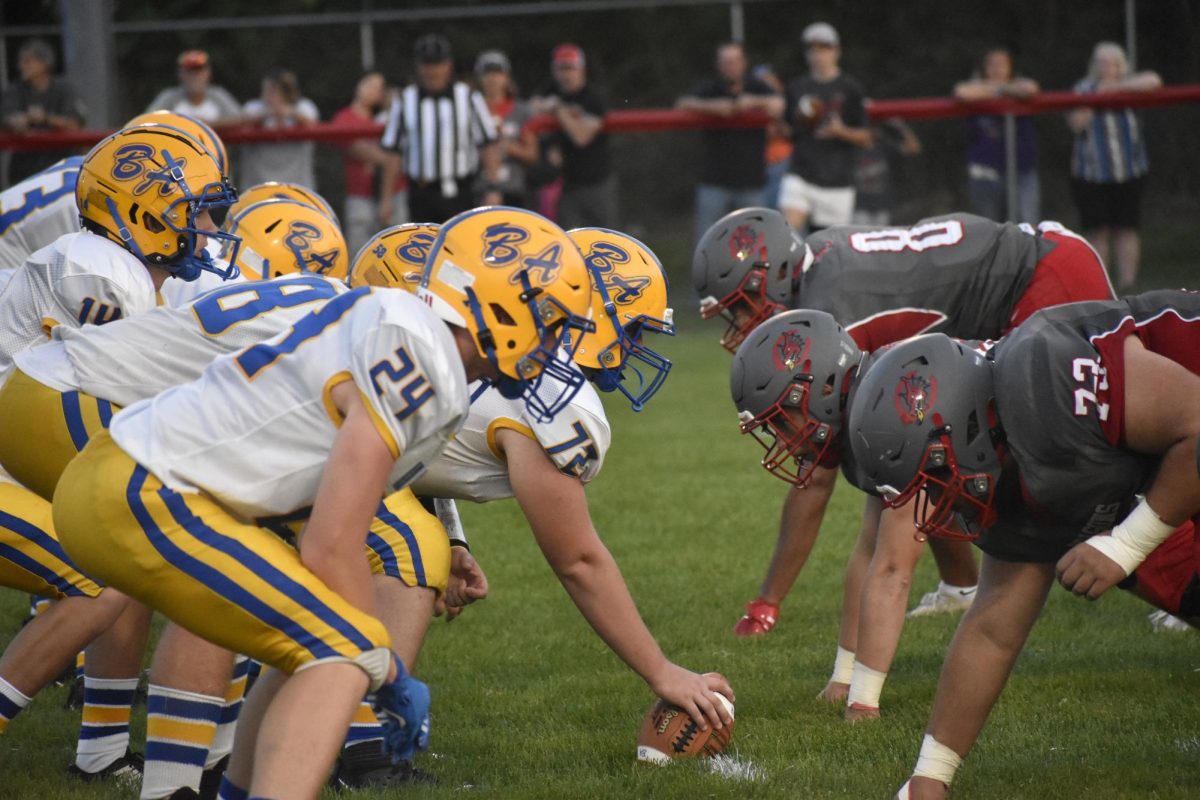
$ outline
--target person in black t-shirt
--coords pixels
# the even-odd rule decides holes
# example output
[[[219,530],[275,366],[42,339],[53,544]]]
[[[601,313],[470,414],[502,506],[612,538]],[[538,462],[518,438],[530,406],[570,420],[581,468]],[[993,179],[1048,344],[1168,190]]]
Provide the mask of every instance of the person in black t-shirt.
[[[85,112],[83,104],[66,79],[54,77],[55,56],[52,48],[44,40],[34,39],[23,44],[18,53],[18,64],[21,80],[10,85],[4,94],[0,110],[3,129],[17,133],[35,135],[45,132],[78,130],[82,126]],[[71,152],[55,150],[13,153],[9,169],[9,181],[12,185],[44,169]]]
[[[782,183],[779,200],[780,209],[794,228],[801,230],[810,222],[813,228],[849,224],[855,203],[854,172],[856,149],[870,146],[872,138],[867,123],[862,90],[857,81],[840,71],[840,40],[836,30],[829,23],[819,22],[807,26],[802,35],[810,73],[788,84],[786,114],[794,129],[794,146],[790,168]]]
[[[708,128],[702,132],[703,150],[696,193],[696,234],[697,240],[720,217],[735,209],[762,205],[766,178],[764,156],[766,133],[765,128]],[[769,85],[747,73],[747,60],[741,44],[725,43],[718,47],[716,53],[716,76],[700,83],[676,102],[678,109],[724,118],[755,111],[777,117],[782,114],[783,100]]]
[[[561,44],[553,50],[551,58],[554,84],[532,102],[536,112],[553,114],[560,126],[554,146],[561,156],[563,188],[558,207],[558,221],[565,229],[588,226],[617,228],[617,191],[616,180],[611,168],[608,138],[603,128],[607,104],[603,96],[588,83],[583,50],[574,44]]]

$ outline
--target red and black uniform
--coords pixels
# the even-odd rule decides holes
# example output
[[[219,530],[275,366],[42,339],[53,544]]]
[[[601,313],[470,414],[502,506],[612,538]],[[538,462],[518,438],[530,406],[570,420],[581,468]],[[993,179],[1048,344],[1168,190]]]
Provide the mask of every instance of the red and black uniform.
[[[982,550],[1002,560],[1054,563],[1076,543],[1110,529],[1123,519],[1153,480],[1161,459],[1127,448],[1124,436],[1125,369],[1124,340],[1136,335],[1147,349],[1200,375],[1200,294],[1162,290],[1118,301],[1082,303],[1040,311],[995,347],[992,354],[995,364],[996,408],[1013,462],[996,489],[1000,520],[977,541]],[[1200,615],[1200,549],[1194,525],[1190,520],[1153,552],[1133,576],[1141,594],[1169,612],[1190,616]]]
[[[959,339],[998,339],[1039,309],[1062,303],[1113,298],[1112,288],[1100,259],[1086,241],[1055,223],[1042,223],[1036,230],[1028,225],[999,223],[971,214],[959,213],[925,219],[910,228],[838,226],[819,231],[805,239],[814,257],[803,273],[793,307],[827,311],[867,351],[925,332],[941,332]]]

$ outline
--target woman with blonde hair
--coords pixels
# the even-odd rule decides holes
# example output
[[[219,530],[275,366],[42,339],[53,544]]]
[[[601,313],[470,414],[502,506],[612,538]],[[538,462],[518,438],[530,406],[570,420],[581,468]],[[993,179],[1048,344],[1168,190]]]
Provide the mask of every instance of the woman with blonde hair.
[[[1118,292],[1130,291],[1136,282],[1140,256],[1139,226],[1141,197],[1148,166],[1144,136],[1140,118],[1132,108],[1095,109],[1084,107],[1069,112],[1068,123],[1075,135],[1071,164],[1072,190],[1081,218],[1081,229],[1106,263],[1115,263]],[[1114,42],[1100,42],[1094,48],[1087,76],[1073,87],[1077,94],[1154,91],[1162,86],[1162,79],[1153,71],[1132,72],[1124,49]]]

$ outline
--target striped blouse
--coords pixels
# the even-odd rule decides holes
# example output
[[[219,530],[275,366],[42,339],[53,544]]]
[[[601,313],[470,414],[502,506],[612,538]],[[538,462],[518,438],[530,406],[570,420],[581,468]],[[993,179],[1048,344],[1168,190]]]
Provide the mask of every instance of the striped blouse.
[[[1070,172],[1074,178],[1096,183],[1123,183],[1145,175],[1149,168],[1140,119],[1133,109],[1096,109],[1087,127],[1075,135]],[[1078,93],[1096,92],[1097,82],[1089,78],[1077,83],[1073,90]]]

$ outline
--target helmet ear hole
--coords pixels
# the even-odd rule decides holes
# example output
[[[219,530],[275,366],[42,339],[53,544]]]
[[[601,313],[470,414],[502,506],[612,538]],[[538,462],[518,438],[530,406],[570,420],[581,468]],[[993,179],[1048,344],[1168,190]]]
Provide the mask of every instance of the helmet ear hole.
[[[160,221],[148,212],[142,212],[141,223],[151,234],[157,234],[163,232],[165,228]]]
[[[512,327],[516,327],[516,321],[502,305],[490,302],[489,306],[495,318],[499,324]],[[508,346],[515,347],[515,341]]]

